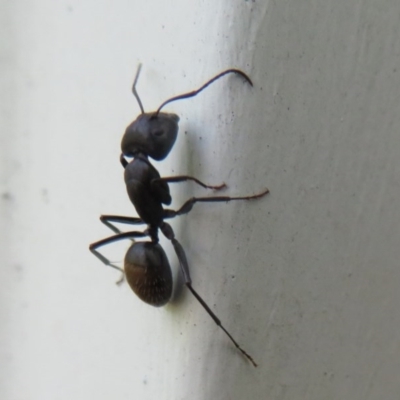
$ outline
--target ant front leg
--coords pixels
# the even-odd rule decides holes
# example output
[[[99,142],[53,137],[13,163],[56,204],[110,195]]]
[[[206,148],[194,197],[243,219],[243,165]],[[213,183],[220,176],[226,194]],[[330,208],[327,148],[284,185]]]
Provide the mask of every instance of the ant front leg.
[[[121,278],[116,282],[119,286],[124,280],[124,270],[121,268],[115,265],[98,251],[97,250],[98,248],[116,241],[127,239],[132,239],[136,237],[145,237],[150,235],[146,230],[145,232],[133,232],[119,233],[115,235],[90,244],[89,249],[101,262],[107,266],[111,267],[121,272],[122,274]],[[109,225],[113,226],[112,224]]]
[[[186,201],[181,208],[175,211],[175,210],[166,209],[165,211],[164,218],[173,218],[177,216],[189,213],[192,209],[195,203],[200,202],[226,202],[240,200],[252,200],[260,198],[268,194],[269,190],[267,189],[262,192],[258,194],[249,196],[231,197],[227,196],[205,197],[194,197]]]
[[[229,338],[238,350],[256,367],[258,366],[253,359],[246,351],[242,349],[229,332],[224,327],[219,319],[202,298],[192,286],[192,281],[190,276],[189,267],[185,252],[182,246],[175,237],[172,227],[168,223],[163,222],[160,228],[164,235],[171,241],[173,245],[179,261],[182,273],[184,277],[185,283],[188,288],[214,321],[225,333]]]
[[[152,184],[161,181],[168,183],[175,183],[189,181],[193,181],[199,185],[207,189],[220,190],[226,188],[227,186],[224,182],[220,185],[216,185],[214,186],[205,184],[196,178],[190,176],[182,175],[183,176],[167,177],[163,177],[156,179],[152,180]]]

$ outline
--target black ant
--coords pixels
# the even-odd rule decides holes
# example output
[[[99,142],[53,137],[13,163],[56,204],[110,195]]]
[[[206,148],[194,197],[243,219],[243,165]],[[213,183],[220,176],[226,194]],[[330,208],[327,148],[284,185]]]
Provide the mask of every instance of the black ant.
[[[116,234],[91,244],[89,250],[105,264],[122,272],[134,292],[145,302],[154,306],[163,306],[171,299],[173,286],[171,269],[166,254],[159,243],[158,234],[159,229],[172,243],[179,261],[185,284],[215,322],[225,333],[246,358],[255,366],[257,365],[251,356],[240,347],[206,303],[193,288],[187,260],[184,249],[175,237],[173,230],[165,220],[189,213],[196,202],[226,202],[234,200],[249,200],[263,197],[269,192],[267,189],[257,195],[237,197],[218,196],[214,197],[193,197],[185,202],[179,210],[164,209],[163,205],[169,205],[171,201],[168,183],[193,181],[204,188],[218,190],[224,188],[225,184],[215,186],[207,185],[192,176],[162,177],[150,162],[149,157],[158,161],[167,157],[177,138],[179,117],[175,114],[161,112],[162,107],[171,102],[195,96],[216,80],[229,73],[237,74],[252,86],[250,78],[242,71],[235,69],[228,69],[215,76],[197,90],[167,99],[155,112],[145,113],[136,89],[141,66],[139,65],[133,85],[132,90],[141,110],[141,115],[127,127],[121,143],[122,154],[119,159],[125,170],[125,179],[128,195],[140,218],[110,215],[101,215],[100,220]],[[95,249],[104,245],[124,239],[132,239],[133,243],[126,252],[123,270],[112,263]],[[121,233],[113,223],[132,224],[132,225],[147,224],[147,230]],[[132,238],[149,237],[150,241],[135,242]],[[132,157],[129,163],[125,157]]]

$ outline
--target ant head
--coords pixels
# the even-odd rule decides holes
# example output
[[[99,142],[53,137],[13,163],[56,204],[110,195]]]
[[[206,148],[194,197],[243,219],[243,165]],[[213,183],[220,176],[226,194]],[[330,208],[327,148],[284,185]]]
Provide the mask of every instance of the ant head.
[[[156,112],[149,113],[145,113],[139,96],[136,90],[136,86],[141,68],[141,64],[139,64],[133,84],[132,91],[136,99],[141,110],[141,115],[127,127],[125,134],[122,140],[121,148],[124,155],[130,157],[135,155],[135,153],[141,152],[158,161],[163,159],[168,155],[174,144],[177,136],[179,117],[175,114],[161,112],[161,109],[167,104],[175,101],[194,97],[212,83],[229,73],[234,73],[241,76],[252,86],[250,78],[242,71],[235,69],[229,69],[220,73],[205,83],[199,89],[173,97],[163,102]]]
[[[122,140],[121,147],[123,154],[129,157],[138,152],[141,152],[158,161],[163,159],[168,155],[174,144],[177,138],[179,117],[175,114],[159,112],[160,113],[143,113],[133,122],[128,126]]]

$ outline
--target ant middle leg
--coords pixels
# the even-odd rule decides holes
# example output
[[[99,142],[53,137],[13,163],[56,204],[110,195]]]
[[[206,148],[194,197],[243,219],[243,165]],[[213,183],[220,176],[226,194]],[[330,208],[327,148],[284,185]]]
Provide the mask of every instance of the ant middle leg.
[[[197,179],[197,178],[185,175],[181,175],[183,176],[167,177],[163,177],[156,179],[154,179],[151,183],[161,181],[168,183],[175,183],[188,181],[192,181],[196,183],[204,188],[208,189],[219,190],[226,188],[227,184],[223,183],[220,185],[208,185],[204,183]]]
[[[110,215],[104,215],[100,216],[100,221],[104,224],[116,234],[120,234],[121,232],[115,225],[110,222],[112,222],[124,224],[128,224],[137,225],[146,224],[144,221],[139,218],[122,216]]]
[[[177,216],[189,213],[192,209],[195,203],[200,202],[226,202],[240,200],[251,200],[260,198],[268,194],[270,190],[266,189],[264,191],[258,194],[249,196],[245,196],[231,197],[227,196],[205,197],[194,197],[186,201],[181,208],[177,210],[165,209],[164,212],[164,217],[165,219],[169,218],[173,218]]]

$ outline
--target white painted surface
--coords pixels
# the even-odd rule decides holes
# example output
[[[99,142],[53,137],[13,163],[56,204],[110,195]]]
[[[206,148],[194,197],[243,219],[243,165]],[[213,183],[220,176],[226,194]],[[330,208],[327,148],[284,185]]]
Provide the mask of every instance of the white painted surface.
[[[281,1],[171,2],[94,1],[61,3],[42,0],[1,3],[1,183],[2,202],[0,318],[0,399],[271,399],[399,399],[400,214],[399,65],[400,2],[329,0],[318,2]],[[171,156],[158,166],[166,175],[188,173],[212,183],[228,182],[230,194],[249,194],[269,186],[272,195],[256,203],[197,206],[190,215],[172,223],[188,254],[195,285],[235,337],[261,364],[257,370],[248,365],[185,289],[176,301],[163,309],[154,309],[137,300],[127,286],[118,288],[112,284],[119,276],[99,263],[87,250],[88,244],[110,234],[96,219],[103,213],[134,215],[125,192],[119,158],[119,141],[126,126],[139,112],[129,88],[138,61],[145,63],[138,89],[146,109],[153,109],[168,97],[194,88],[220,70],[232,66],[246,70],[255,82],[254,90],[232,77],[220,82],[195,99],[166,107],[181,115],[181,132]],[[206,193],[190,184],[174,185],[174,207],[189,197]],[[121,262],[127,243],[104,250],[113,260]],[[175,268],[178,263],[168,243],[163,242]]]

